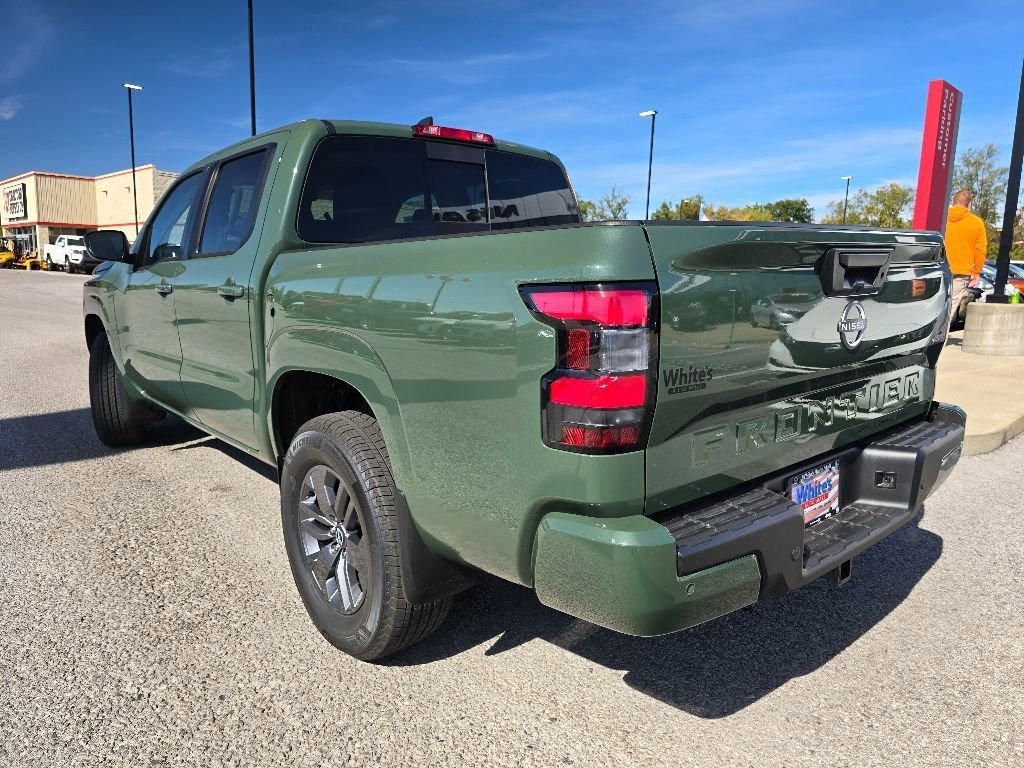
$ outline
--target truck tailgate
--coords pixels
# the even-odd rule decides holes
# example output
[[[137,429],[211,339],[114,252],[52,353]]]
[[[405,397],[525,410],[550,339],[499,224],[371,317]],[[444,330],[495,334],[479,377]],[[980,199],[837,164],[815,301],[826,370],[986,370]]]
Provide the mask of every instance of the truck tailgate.
[[[646,462],[648,514],[655,513],[804,462],[925,413],[933,396],[935,361],[944,339],[948,276],[938,234],[861,230],[792,225],[665,223],[646,226],[660,289],[661,325],[658,394]]]

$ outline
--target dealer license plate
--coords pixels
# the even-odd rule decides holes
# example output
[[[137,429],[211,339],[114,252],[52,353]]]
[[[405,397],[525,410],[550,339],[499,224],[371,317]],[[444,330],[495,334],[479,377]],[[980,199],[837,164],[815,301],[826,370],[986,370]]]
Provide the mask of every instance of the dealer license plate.
[[[789,494],[794,502],[800,505],[803,510],[805,526],[811,526],[839,512],[840,469],[838,461],[833,461],[824,465],[805,472],[790,479],[788,483]]]

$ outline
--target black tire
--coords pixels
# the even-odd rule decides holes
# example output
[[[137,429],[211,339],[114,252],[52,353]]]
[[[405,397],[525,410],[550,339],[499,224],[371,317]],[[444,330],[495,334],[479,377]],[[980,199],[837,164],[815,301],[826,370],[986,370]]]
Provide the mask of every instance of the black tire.
[[[429,636],[445,619],[452,601],[450,597],[415,605],[405,598],[403,565],[399,554],[398,495],[383,438],[375,418],[355,410],[315,417],[301,427],[288,450],[281,473],[281,503],[284,540],[295,583],[314,625],[333,646],[365,662],[382,658]],[[328,522],[319,520],[320,498],[310,499],[309,494],[318,490],[311,482],[322,467],[330,470],[325,479],[338,481],[332,505],[337,511],[343,503],[352,513],[337,512]],[[315,576],[311,563],[336,545],[333,602],[328,572]],[[350,571],[347,564],[358,547],[359,561]],[[340,568],[346,568],[346,589],[341,588]],[[324,544],[324,534],[333,521],[333,533],[326,534],[331,544]],[[362,598],[357,602],[351,598],[357,587]],[[337,528],[359,528],[338,534]],[[342,517],[355,521],[352,527],[343,522]],[[339,598],[342,591],[350,600]]]
[[[56,271],[55,266],[48,255],[45,259],[47,271]]]
[[[95,430],[100,440],[110,447],[122,447],[140,444],[146,438],[146,428],[137,415],[140,406],[132,401],[124,385],[115,363],[105,334],[101,333],[90,343],[89,384],[91,411]]]

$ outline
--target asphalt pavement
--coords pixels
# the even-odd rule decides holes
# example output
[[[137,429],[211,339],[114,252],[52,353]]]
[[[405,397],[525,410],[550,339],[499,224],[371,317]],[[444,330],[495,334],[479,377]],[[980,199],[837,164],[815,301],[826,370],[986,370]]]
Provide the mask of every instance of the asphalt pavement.
[[[839,589],[824,581],[683,633],[656,639],[627,638],[541,607],[531,591],[489,578],[458,601],[437,635],[378,666],[358,662],[336,651],[313,629],[294,588],[282,544],[277,489],[272,472],[177,420],[163,421],[143,449],[107,450],[94,436],[89,415],[79,276],[0,271],[0,766],[34,767],[148,765],[628,766],[635,765],[1021,766],[1024,762],[1024,568],[1023,438],[985,455],[963,459],[953,478],[928,502],[922,517],[853,561],[853,580]]]

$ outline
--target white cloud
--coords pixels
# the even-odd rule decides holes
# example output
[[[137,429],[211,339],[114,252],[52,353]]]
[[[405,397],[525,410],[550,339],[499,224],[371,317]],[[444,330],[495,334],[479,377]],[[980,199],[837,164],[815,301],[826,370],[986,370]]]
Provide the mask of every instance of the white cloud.
[[[657,180],[652,193],[666,194],[673,190],[688,189],[733,179],[756,179],[785,177],[820,169],[824,171],[846,166],[852,172],[864,167],[917,159],[914,154],[920,149],[920,130],[899,128],[883,128],[845,134],[791,140],[778,147],[761,147],[756,152],[730,153],[725,157],[697,161],[675,160],[655,163],[655,176]],[[578,177],[596,181],[621,184],[623,180],[646,173],[646,162],[634,162],[597,166],[577,172]]]
[[[549,130],[554,126],[575,126],[608,122],[617,118],[614,102],[615,98],[611,92],[592,90],[569,90],[560,92],[526,93],[473,100],[461,106],[454,106],[445,113],[445,118],[482,130],[488,130],[508,139],[512,133],[529,133],[534,129],[541,131]],[[547,133],[547,144],[551,138]]]
[[[391,58],[386,60],[364,62],[364,66],[377,72],[395,70],[411,75],[442,81],[457,85],[472,85],[481,83],[496,77],[510,65],[540,59],[548,54],[543,50],[484,54],[469,56],[462,58],[434,59]]]
[[[236,56],[232,51],[222,50],[200,54],[174,54],[166,57],[165,61],[158,65],[160,69],[175,75],[189,77],[216,78],[226,74],[236,67]]]
[[[0,1],[0,17],[4,22],[4,64],[0,71],[0,82],[12,82],[17,80],[29,70],[47,49],[50,39],[54,33],[54,28],[46,16],[40,12],[30,3]]]
[[[23,100],[21,96],[14,95],[0,99],[0,120],[8,121],[14,118],[23,105]]]
[[[791,140],[775,146],[744,147],[741,151],[702,156],[692,161],[676,158],[659,162],[656,146],[651,200],[675,199],[698,191],[715,204],[740,205],[760,200],[787,197],[806,197],[819,216],[824,213],[827,202],[842,198],[843,184],[838,177],[846,172],[854,175],[853,188],[874,187],[892,180],[913,185],[908,176],[895,178],[891,170],[916,169],[921,138],[920,129],[893,127]],[[581,195],[596,194],[616,185],[632,196],[634,214],[638,203],[642,206],[644,193],[641,182],[646,179],[646,158],[636,162],[602,164],[568,170]],[[818,191],[810,194],[799,191],[809,175],[819,179],[814,185]],[[821,190],[822,181],[828,182],[835,176],[835,192]]]

